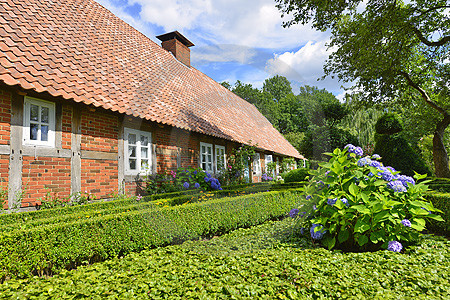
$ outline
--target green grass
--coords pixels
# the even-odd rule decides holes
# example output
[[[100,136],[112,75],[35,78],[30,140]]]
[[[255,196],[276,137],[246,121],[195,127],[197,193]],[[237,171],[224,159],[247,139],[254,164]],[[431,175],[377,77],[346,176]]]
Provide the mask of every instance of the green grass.
[[[70,271],[65,271],[48,279],[36,277],[25,280],[12,280],[0,285],[0,299],[217,299],[318,299],[341,298],[405,299],[413,297],[419,299],[448,299],[450,295],[450,244],[448,240],[426,235],[418,245],[409,247],[402,253],[383,251],[371,253],[344,253],[317,248],[308,238],[296,238],[291,235],[291,219],[275,222],[270,222],[247,229],[239,229],[223,236],[201,241],[191,241],[184,244],[149,250]]]

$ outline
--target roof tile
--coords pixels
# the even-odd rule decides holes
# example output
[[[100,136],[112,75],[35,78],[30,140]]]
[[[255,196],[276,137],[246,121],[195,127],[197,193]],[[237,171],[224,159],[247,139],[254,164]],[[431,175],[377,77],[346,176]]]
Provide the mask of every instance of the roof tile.
[[[283,137],[253,105],[238,97],[204,74],[192,67],[187,67],[176,59],[173,55],[115,16],[111,12],[92,0],[59,0],[57,6],[46,0],[8,1],[0,2],[0,80],[9,85],[19,85],[25,89],[30,89],[88,104],[173,126],[206,134],[246,144],[250,141],[260,148],[288,156],[303,157]]]

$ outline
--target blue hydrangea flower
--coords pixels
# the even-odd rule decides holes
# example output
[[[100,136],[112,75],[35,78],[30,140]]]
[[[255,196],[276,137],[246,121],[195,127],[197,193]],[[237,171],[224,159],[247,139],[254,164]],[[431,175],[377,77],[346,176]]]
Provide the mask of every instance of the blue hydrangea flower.
[[[370,165],[369,163],[370,166],[378,168],[382,166],[381,163],[375,160],[373,161],[371,161]]]
[[[289,212],[289,216],[292,218],[294,218],[298,215],[299,211],[299,210],[295,208],[293,209]]]
[[[397,172],[393,167],[389,166],[385,167],[393,173]]]
[[[317,240],[318,240],[322,239],[324,235],[327,231],[325,230],[321,224],[312,224],[311,228],[310,229],[311,238]],[[318,230],[316,231],[315,229],[317,226]]]
[[[207,172],[206,173],[207,177],[211,179],[212,177],[212,175]]]
[[[189,188],[189,183],[188,182],[184,182],[183,185],[184,188],[187,189]]]
[[[209,182],[210,180],[210,178],[208,177],[204,177],[204,181],[206,182]]]
[[[313,197],[311,195],[307,195],[306,198],[308,200],[309,200]]]
[[[360,167],[364,167],[362,166],[368,165],[372,163],[372,160],[367,156],[365,157],[364,157],[358,160],[357,165]]]
[[[407,190],[404,186],[401,181],[397,180],[395,180],[387,183],[387,187],[393,190],[395,191],[393,192],[406,192]]]
[[[313,207],[313,210],[317,210],[317,209],[316,205],[313,205],[312,209]]]
[[[195,169],[193,172],[194,175],[197,175],[197,171]]]
[[[401,221],[401,224],[406,227],[411,227],[411,222],[407,219],[405,219]]]
[[[386,172],[381,173],[381,175],[383,179],[384,180],[388,181],[392,181],[395,180],[395,176],[389,171],[384,171]]]
[[[196,182],[194,185],[196,189],[200,188],[200,184]]]
[[[351,144],[347,144],[344,148],[345,149],[347,149],[349,153],[353,153],[357,155],[357,156],[361,156],[363,155],[363,151],[361,147],[357,147]]]
[[[408,183],[412,183],[410,184],[415,185],[415,181],[412,177],[404,175],[399,175],[401,176],[398,176],[397,180],[401,181],[404,186],[407,187],[408,187]]]
[[[327,204],[332,206],[336,203],[337,199],[338,198],[333,198],[335,199],[329,199],[327,200]]]
[[[371,158],[375,160],[380,160],[381,158],[381,156],[377,154],[373,154]]]
[[[399,252],[401,251],[403,247],[401,243],[397,241],[391,241],[388,243],[388,247],[387,250],[395,252]]]
[[[350,205],[347,199],[345,198],[341,198],[340,200],[347,206],[349,206]]]
[[[356,148],[355,146],[351,144],[348,144],[343,148],[348,150],[348,152],[353,153],[354,149]]]

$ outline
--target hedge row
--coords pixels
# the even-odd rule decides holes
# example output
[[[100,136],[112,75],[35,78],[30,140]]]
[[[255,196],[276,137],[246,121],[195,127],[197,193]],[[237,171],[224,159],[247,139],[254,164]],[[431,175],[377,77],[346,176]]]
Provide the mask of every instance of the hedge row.
[[[14,277],[24,278],[34,275],[51,275],[63,269],[70,269],[80,265],[100,261],[145,249],[176,243],[189,239],[196,239],[203,236],[215,235],[239,228],[259,224],[267,220],[284,216],[298,201],[297,192],[272,192],[233,198],[225,198],[202,203],[197,203],[181,206],[125,212],[93,218],[88,218],[66,223],[61,223],[25,230],[19,230],[11,232],[4,232],[0,234],[0,281]]]
[[[135,197],[108,201],[101,201],[82,205],[59,207],[48,209],[20,213],[0,214],[0,229],[4,228],[19,227],[27,223],[45,219],[58,217],[63,215],[70,219],[69,215],[74,214],[78,214],[81,212],[89,213],[96,212],[100,210],[107,210],[112,208],[125,210],[129,209],[128,207],[136,204]],[[301,187],[302,183],[280,184],[258,183],[248,184],[232,186],[220,191],[208,192],[208,194],[212,194],[217,198],[229,196],[233,196],[244,193],[254,193],[268,191],[285,190],[292,187]],[[205,193],[201,193],[197,190],[189,190],[185,191],[153,195],[143,197],[139,202],[153,202],[155,203],[162,202],[166,205],[170,206],[183,204],[189,201],[194,202],[198,201]],[[41,221],[44,223],[47,221]]]
[[[443,212],[442,216],[445,222],[441,222],[435,221],[430,219],[427,225],[427,229],[432,232],[445,235],[450,237],[450,193],[438,193],[433,192],[425,194],[425,198],[431,202],[432,202],[434,207],[439,209]]]

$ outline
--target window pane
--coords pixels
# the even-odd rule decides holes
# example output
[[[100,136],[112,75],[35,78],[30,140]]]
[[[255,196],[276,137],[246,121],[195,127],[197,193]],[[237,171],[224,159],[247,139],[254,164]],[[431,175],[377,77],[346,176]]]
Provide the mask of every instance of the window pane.
[[[39,106],[31,104],[30,107],[30,120],[33,121],[39,121]]]
[[[30,124],[30,140],[37,140],[38,138],[38,124]]]
[[[206,170],[206,163],[203,162],[202,165],[202,169],[205,170]]]
[[[136,156],[136,146],[129,146],[128,153],[129,155],[127,156],[135,158]]]
[[[136,170],[136,159],[131,159],[130,158],[129,163],[130,170]]]
[[[143,159],[142,161],[141,159],[141,171],[147,171],[149,167],[148,161],[147,159]]]
[[[148,137],[146,136],[141,135],[141,146],[146,146],[144,147],[148,146]]]
[[[128,143],[134,145],[136,144],[136,135],[134,134],[129,134],[128,137]]]
[[[145,159],[148,158],[148,148],[141,148],[141,159]]]
[[[207,162],[210,163],[212,162],[212,158],[211,155],[208,155],[207,158]]]
[[[206,151],[206,150],[205,146],[202,146],[201,149],[201,153],[205,153]]]
[[[41,141],[48,141],[48,125],[41,125]]]
[[[208,155],[211,155],[212,153],[212,147],[207,147],[207,151]]]
[[[44,123],[49,123],[49,108],[47,107],[41,107],[41,122]]]

